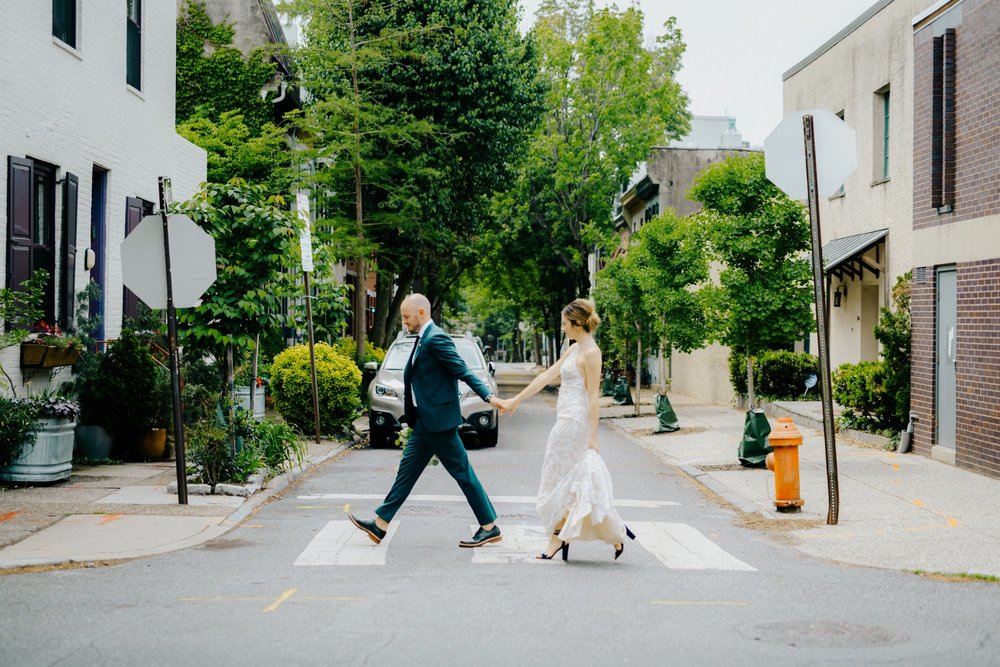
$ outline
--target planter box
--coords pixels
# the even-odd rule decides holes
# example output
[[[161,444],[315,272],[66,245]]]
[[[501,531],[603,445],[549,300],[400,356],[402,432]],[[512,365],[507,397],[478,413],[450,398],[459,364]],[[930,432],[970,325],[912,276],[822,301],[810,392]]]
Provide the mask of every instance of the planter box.
[[[256,387],[254,394],[254,404],[252,414],[255,419],[260,420],[264,419],[265,415],[265,387]],[[236,404],[244,409],[245,411],[250,412],[250,386],[236,386],[235,390]]]
[[[35,343],[21,343],[21,368],[50,368],[73,365],[79,356],[80,350],[74,346],[62,347],[52,346]]]
[[[8,465],[0,468],[0,481],[23,482],[50,482],[68,478],[71,474],[74,443],[74,423],[66,419],[40,419],[40,428],[32,443],[25,443],[20,456],[15,459]]]

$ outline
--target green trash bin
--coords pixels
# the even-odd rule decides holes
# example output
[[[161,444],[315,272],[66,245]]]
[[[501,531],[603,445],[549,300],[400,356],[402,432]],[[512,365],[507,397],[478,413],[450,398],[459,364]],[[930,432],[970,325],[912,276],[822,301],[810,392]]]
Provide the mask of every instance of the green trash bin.
[[[754,409],[747,412],[745,421],[744,434],[739,446],[738,457],[740,463],[747,467],[764,467],[767,454],[771,453],[772,449],[768,443],[768,436],[771,431],[767,418],[762,409]]]
[[[614,390],[613,399],[614,404],[619,405],[634,405],[630,390],[625,377],[620,376]]]
[[[612,377],[612,373],[609,371],[604,374],[604,376],[601,387],[601,397],[614,396],[615,391],[614,382]]]
[[[680,429],[678,419],[674,411],[666,394],[657,394],[655,398],[655,407],[656,413],[659,419],[659,423],[653,433],[673,432]]]

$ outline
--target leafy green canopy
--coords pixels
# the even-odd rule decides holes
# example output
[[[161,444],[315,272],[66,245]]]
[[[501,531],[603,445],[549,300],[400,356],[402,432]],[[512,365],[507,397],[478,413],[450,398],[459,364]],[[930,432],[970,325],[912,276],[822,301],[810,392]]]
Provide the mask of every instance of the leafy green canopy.
[[[540,8],[534,33],[542,59],[542,75],[548,89],[543,120],[519,169],[517,183],[510,191],[498,193],[493,204],[503,230],[491,244],[490,280],[517,297],[528,310],[542,310],[550,331],[556,331],[560,306],[589,291],[588,255],[595,246],[609,251],[616,239],[609,209],[617,188],[627,182],[639,162],[647,157],[652,146],[683,135],[689,123],[687,100],[675,78],[684,46],[673,19],[667,22],[652,49],[643,47],[643,14],[635,8],[594,10],[591,3],[545,1]]]
[[[766,178],[762,152],[747,157],[735,156],[709,167],[698,176],[689,194],[690,198],[702,204],[704,209],[697,217],[705,232],[714,257],[725,265],[719,276],[720,285],[711,295],[711,317],[718,340],[733,349],[754,357],[766,350],[787,347],[813,329],[811,273],[808,253],[810,248],[809,228],[802,205],[791,200]]]
[[[298,265],[298,217],[285,210],[283,198],[267,195],[263,187],[236,180],[227,184],[209,184],[191,200],[177,207],[177,211],[187,215],[215,239],[217,260],[217,280],[206,292],[198,306],[178,311],[179,328],[190,341],[211,346],[214,352],[229,343],[241,348],[251,345],[257,334],[286,324],[287,317],[283,315],[282,299],[299,294],[292,269]]]

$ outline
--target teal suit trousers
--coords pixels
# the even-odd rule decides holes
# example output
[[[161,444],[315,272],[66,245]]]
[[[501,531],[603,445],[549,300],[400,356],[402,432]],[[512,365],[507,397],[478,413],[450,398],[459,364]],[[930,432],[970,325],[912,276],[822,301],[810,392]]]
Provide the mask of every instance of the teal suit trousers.
[[[410,493],[413,487],[434,455],[459,485],[481,526],[491,523],[496,520],[496,512],[469,462],[467,454],[456,429],[452,429],[442,432],[428,432],[420,419],[410,433],[394,483],[383,503],[376,510],[376,514],[386,522],[391,521]]]

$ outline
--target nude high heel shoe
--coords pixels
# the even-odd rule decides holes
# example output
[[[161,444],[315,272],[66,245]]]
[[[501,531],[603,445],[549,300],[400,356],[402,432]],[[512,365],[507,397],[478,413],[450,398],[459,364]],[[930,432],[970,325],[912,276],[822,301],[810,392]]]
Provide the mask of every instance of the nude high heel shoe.
[[[623,543],[615,548],[614,556],[614,560],[616,560],[620,557],[624,550],[624,543]],[[626,534],[628,538],[634,540],[635,536],[630,529],[626,527]]]

